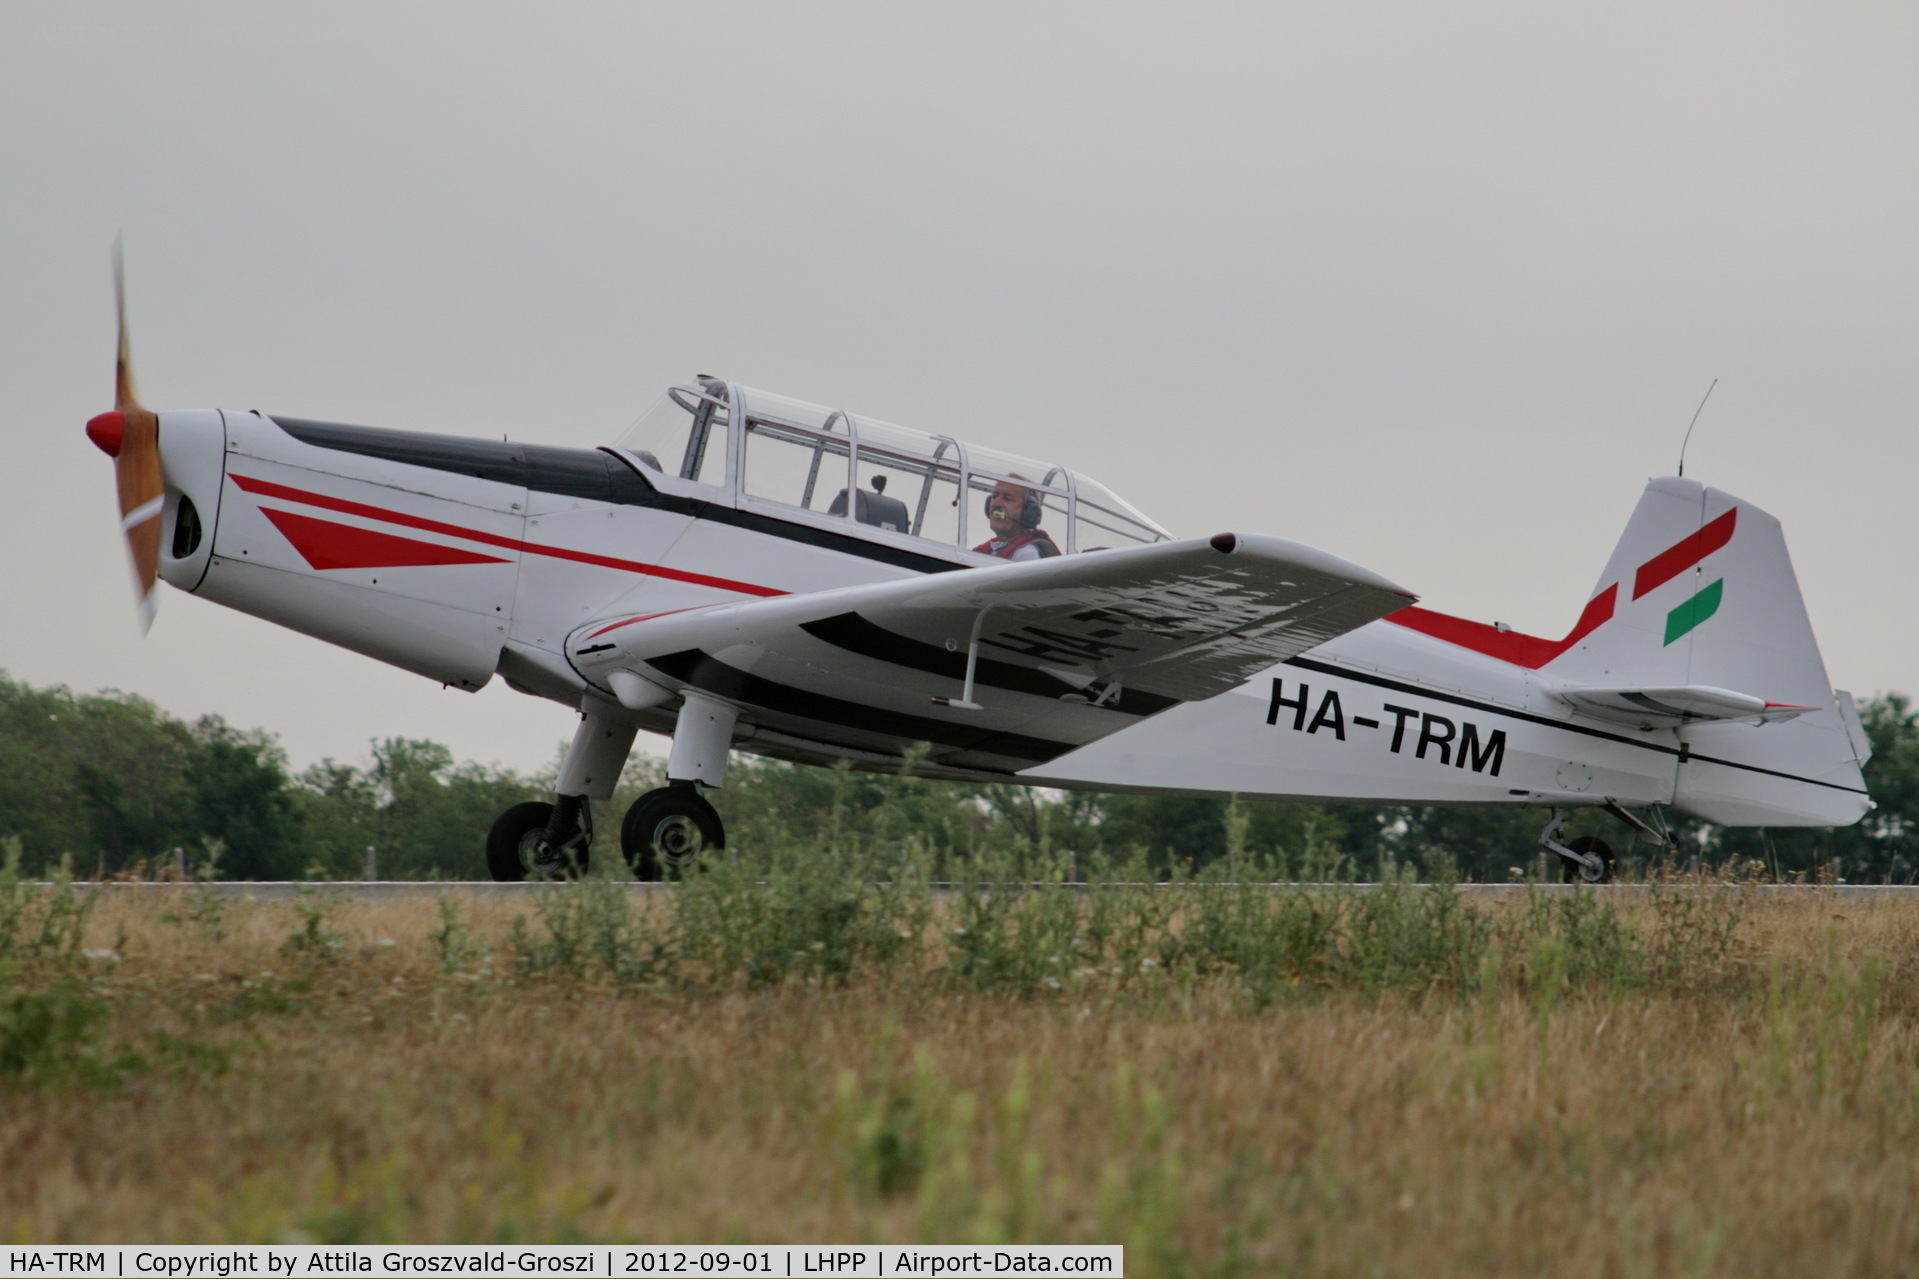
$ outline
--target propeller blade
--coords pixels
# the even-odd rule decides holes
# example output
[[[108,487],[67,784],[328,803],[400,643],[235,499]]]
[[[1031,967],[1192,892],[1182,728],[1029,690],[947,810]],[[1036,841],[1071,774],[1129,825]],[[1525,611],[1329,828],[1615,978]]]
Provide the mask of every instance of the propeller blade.
[[[157,415],[141,408],[125,413],[125,434],[116,462],[119,503],[134,574],[136,595],[143,633],[151,626],[156,607],[164,491],[164,479],[159,449]]]
[[[140,409],[134,382],[131,356],[127,308],[125,298],[123,253],[121,238],[117,235],[112,250],[112,261],[118,333],[115,406],[117,410]]]
[[[88,438],[115,460],[119,507],[133,569],[137,603],[143,634],[151,625],[156,607],[164,492],[164,477],[158,442],[159,424],[157,415],[139,404],[133,378],[121,245],[117,236],[112,254],[118,328],[118,351],[114,411],[95,416],[87,425]]]

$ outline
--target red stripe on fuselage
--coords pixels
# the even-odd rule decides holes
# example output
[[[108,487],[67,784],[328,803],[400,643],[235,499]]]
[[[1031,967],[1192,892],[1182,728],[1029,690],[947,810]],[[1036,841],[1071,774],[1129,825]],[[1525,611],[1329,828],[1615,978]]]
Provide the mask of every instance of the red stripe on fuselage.
[[[615,621],[588,634],[585,638],[590,640],[632,624],[702,607],[711,607],[711,605],[702,605],[658,613],[630,617]]]
[[[423,541],[263,506],[261,510],[314,569],[377,568],[471,564],[503,564],[511,561],[440,543]]]
[[[1648,561],[1637,570],[1634,583],[1633,599],[1638,599],[1700,562],[1707,555],[1727,545],[1733,535],[1737,512],[1736,506]]]
[[[1510,631],[1419,608],[1404,609],[1383,619],[1419,632],[1528,669],[1538,669],[1560,656],[1613,616],[1619,588],[1617,582],[1590,600],[1572,632],[1564,639],[1555,641]],[[1641,565],[1636,572],[1633,599],[1637,600],[1728,544],[1736,527],[1736,506]]]
[[[1515,665],[1535,670],[1554,660],[1613,617],[1618,590],[1617,583],[1591,599],[1570,634],[1559,641],[1532,636],[1412,606],[1387,616],[1384,620]]]
[[[762,597],[780,596],[788,592],[764,586],[564,548],[532,543],[300,489],[228,471],[229,478],[242,490],[262,496],[277,498],[525,553],[631,572]]]

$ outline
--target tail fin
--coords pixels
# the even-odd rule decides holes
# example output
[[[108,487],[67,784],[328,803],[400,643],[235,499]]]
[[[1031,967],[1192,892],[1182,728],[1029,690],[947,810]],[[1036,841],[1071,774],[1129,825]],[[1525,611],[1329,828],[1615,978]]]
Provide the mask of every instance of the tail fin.
[[[1831,689],[1778,521],[1756,506],[1693,481],[1667,477],[1649,482],[1581,620],[1585,633],[1538,669],[1564,683],[1571,700],[1593,704],[1580,688],[1672,709],[1684,747],[1675,790],[1675,806],[1712,821],[1740,825],[1844,825],[1858,820],[1871,807],[1861,775],[1856,729],[1847,722],[1851,699]],[[1764,704],[1747,719],[1693,713],[1717,699],[1728,708]]]

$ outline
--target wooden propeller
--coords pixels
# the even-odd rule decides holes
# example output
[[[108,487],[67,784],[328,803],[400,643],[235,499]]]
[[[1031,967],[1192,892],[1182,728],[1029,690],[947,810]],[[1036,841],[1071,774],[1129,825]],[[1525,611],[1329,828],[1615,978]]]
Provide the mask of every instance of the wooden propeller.
[[[115,459],[120,514],[132,564],[138,610],[143,634],[151,625],[156,607],[164,493],[164,479],[158,441],[159,416],[141,405],[137,398],[132,367],[121,246],[117,237],[113,248],[113,270],[118,326],[118,351],[114,411],[95,416],[87,423],[86,432],[95,445]]]

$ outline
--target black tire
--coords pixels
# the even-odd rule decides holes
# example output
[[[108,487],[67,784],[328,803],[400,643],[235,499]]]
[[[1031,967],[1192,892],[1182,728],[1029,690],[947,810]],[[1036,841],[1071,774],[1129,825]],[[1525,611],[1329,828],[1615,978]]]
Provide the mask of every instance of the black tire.
[[[677,878],[693,865],[702,850],[725,847],[724,825],[715,809],[691,787],[671,786],[644,793],[628,810],[621,825],[621,848],[637,880],[651,882]]]
[[[1614,875],[1615,855],[1611,847],[1595,836],[1581,836],[1569,842],[1566,846],[1574,852],[1597,856],[1602,864],[1601,870],[1596,874],[1589,868],[1577,862],[1562,858],[1561,862],[1564,881],[1571,883],[1596,884],[1610,882]]]
[[[541,801],[530,801],[515,805],[504,812],[490,828],[486,847],[488,868],[496,882],[521,882],[531,878],[545,880],[575,877],[584,873],[588,866],[588,851],[584,843],[567,850],[564,860],[546,847],[544,833],[552,817],[554,805]]]

